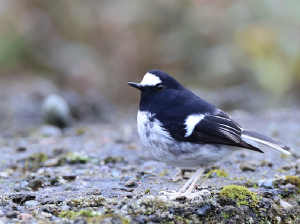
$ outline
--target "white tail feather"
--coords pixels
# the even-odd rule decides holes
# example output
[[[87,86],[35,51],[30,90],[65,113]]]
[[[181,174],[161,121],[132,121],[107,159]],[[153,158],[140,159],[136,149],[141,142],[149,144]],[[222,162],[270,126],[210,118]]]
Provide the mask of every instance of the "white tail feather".
[[[262,139],[255,138],[244,134],[241,135],[243,141],[244,141],[249,144],[255,147],[257,147],[255,143],[259,143],[264,145],[275,149],[287,155],[291,155],[291,153],[289,151],[285,150],[278,146],[270,142],[262,140]]]

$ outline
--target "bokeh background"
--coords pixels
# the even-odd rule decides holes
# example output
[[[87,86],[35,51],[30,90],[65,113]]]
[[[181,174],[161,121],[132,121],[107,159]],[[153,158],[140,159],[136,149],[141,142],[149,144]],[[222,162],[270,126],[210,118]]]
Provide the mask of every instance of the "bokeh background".
[[[148,70],[157,69],[167,72],[186,86],[194,90],[199,96],[212,102],[226,111],[237,110],[258,111],[273,108],[294,107],[300,105],[300,1],[261,0],[196,0],[182,1],[160,0],[143,1],[137,0],[90,0],[86,1],[74,0],[52,1],[30,0],[0,0],[0,128],[5,129],[16,126],[40,123],[40,104],[47,95],[55,93],[64,97],[70,105],[75,119],[83,121],[99,120],[105,114],[112,111],[121,111],[138,104],[139,94],[127,85],[127,81],[139,82]]]

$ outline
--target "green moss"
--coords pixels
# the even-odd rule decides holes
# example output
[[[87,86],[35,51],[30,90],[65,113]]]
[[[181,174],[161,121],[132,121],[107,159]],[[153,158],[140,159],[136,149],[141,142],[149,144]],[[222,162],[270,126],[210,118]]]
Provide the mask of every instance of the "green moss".
[[[98,212],[85,210],[82,210],[78,212],[70,211],[62,211],[59,216],[61,218],[74,219],[74,218],[79,216],[89,218],[99,217],[100,216]]]
[[[48,158],[47,154],[43,153],[35,153],[29,158],[30,162],[40,163],[41,162],[45,162]]]
[[[125,224],[129,224],[131,223],[129,219],[123,217],[110,212],[110,213],[103,214],[98,216],[94,218],[89,218],[87,219],[87,223],[91,224],[106,223],[116,223]]]
[[[89,157],[89,156],[84,153],[76,152],[72,153],[68,153],[62,156],[62,158],[67,160],[70,163],[84,163],[88,162],[90,158]]]
[[[174,216],[174,219],[175,223],[189,224],[192,223],[192,220],[186,218],[181,216]]]
[[[225,169],[219,170],[220,169],[216,169],[209,171],[206,175],[207,178],[211,177],[213,173],[217,173],[215,174],[219,177],[228,177],[229,175],[228,173],[223,170]]]
[[[86,131],[84,127],[78,127],[76,130],[76,134],[78,135],[82,135],[85,134]]]
[[[285,173],[286,171],[281,168],[277,169],[276,170],[276,171],[281,173]]]
[[[293,176],[287,175],[285,178],[285,184],[288,184],[289,183],[296,186],[298,189],[299,194],[300,192],[300,181],[299,177],[295,176]]]
[[[145,194],[149,194],[151,189],[150,188],[146,188],[148,189],[145,189]]]
[[[160,178],[161,177],[163,177],[170,171],[166,170],[162,171],[164,172],[159,173]]]
[[[238,206],[243,205],[248,205],[253,207],[259,202],[259,198],[256,196],[257,194],[250,191],[250,190],[243,186],[232,185],[228,185],[224,187],[223,188],[220,193],[220,196],[224,198],[229,198],[236,201],[236,202]],[[249,201],[247,200],[250,199]]]
[[[222,214],[225,220],[226,220],[231,217],[230,216],[230,215],[226,213],[222,212],[221,214]]]
[[[118,156],[119,157],[108,156],[108,157],[104,159],[105,164],[112,163],[114,163],[115,165],[115,163],[124,161],[124,157]]]

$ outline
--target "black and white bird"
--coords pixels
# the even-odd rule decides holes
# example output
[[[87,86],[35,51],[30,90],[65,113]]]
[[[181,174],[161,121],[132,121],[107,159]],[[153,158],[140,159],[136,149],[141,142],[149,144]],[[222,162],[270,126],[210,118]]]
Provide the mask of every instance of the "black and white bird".
[[[200,177],[205,167],[216,163],[237,150],[244,148],[258,152],[263,153],[259,148],[259,144],[265,145],[277,150],[282,153],[290,155],[290,148],[266,136],[256,132],[244,129],[234,120],[224,112],[197,96],[163,71],[155,70],[151,70],[145,75],[140,83],[127,82],[129,85],[141,91],[141,97],[137,119],[139,136],[143,142],[157,160],[164,162],[172,166],[186,168],[200,168],[177,193],[164,193],[168,194],[170,199],[175,199],[182,196],[189,198],[193,198],[200,195],[202,192],[192,192],[197,181]],[[189,185],[188,191],[184,192]]]

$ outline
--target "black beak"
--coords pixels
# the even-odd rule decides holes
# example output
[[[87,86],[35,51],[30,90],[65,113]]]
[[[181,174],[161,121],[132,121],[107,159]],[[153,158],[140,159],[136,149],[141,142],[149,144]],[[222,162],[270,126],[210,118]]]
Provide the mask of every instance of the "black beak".
[[[131,82],[127,82],[129,85],[137,89],[139,89],[139,90],[144,92],[145,91],[143,87],[138,83]]]

